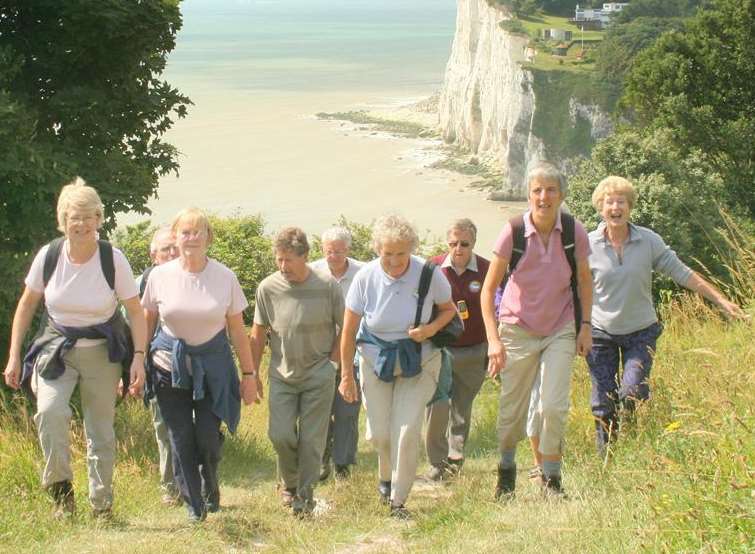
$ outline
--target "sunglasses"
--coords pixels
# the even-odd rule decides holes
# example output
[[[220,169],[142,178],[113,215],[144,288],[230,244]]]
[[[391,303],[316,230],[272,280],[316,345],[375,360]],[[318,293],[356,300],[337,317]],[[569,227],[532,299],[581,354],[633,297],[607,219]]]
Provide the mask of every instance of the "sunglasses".
[[[471,243],[467,241],[455,241],[451,242],[448,242],[448,243],[449,248],[455,248],[458,246],[460,246],[464,248],[468,248],[469,247]]]

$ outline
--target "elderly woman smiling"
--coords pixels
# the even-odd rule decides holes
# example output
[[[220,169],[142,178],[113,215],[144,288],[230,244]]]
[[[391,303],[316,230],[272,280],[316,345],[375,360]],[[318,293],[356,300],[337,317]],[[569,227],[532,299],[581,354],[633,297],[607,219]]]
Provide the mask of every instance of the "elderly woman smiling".
[[[378,453],[379,473],[379,492],[383,500],[390,503],[392,516],[405,519],[409,515],[404,505],[413,484],[418,461],[419,443],[424,411],[436,389],[441,360],[440,351],[428,340],[451,320],[455,313],[450,285],[441,271],[434,271],[418,326],[414,327],[418,298],[417,292],[424,261],[413,254],[418,245],[417,233],[409,222],[400,216],[390,215],[379,218],[373,228],[373,247],[379,258],[365,265],[355,277],[347,296],[341,347],[341,360],[352,360],[358,344],[361,388],[372,440]],[[349,364],[343,364],[339,389],[347,403],[358,399],[355,379]],[[430,320],[434,304],[438,310],[435,319]]]
[[[743,317],[744,313],[711,284],[684,264],[664,242],[660,236],[649,229],[631,223],[630,218],[637,196],[632,183],[622,177],[610,176],[600,182],[593,193],[592,202],[604,221],[589,236],[591,251],[589,262],[594,282],[592,321],[593,348],[587,358],[592,380],[592,409],[596,422],[596,440],[599,453],[603,454],[609,440],[616,436],[618,420],[617,409],[620,404],[628,411],[634,410],[636,401],[648,400],[649,395],[648,381],[657,340],[661,332],[652,300],[651,288],[653,271],[666,275],[678,284],[698,293],[716,304],[727,316],[735,318]],[[623,374],[619,380],[616,375],[623,364]]]
[[[236,276],[229,268],[207,256],[207,250],[212,240],[212,230],[207,216],[199,210],[191,208],[178,213],[171,226],[179,253],[179,258],[156,267],[151,273],[142,300],[151,337],[159,318],[161,326],[151,342],[148,361],[159,407],[168,430],[179,489],[188,510],[190,521],[204,521],[207,512],[216,512],[221,504],[217,475],[222,443],[221,422],[225,422],[231,432],[235,431],[240,418],[240,396],[247,404],[258,400],[259,379],[252,367],[251,351],[246,336],[242,314],[248,303]],[[241,388],[228,337],[235,348],[243,373]]]
[[[144,378],[143,356],[146,339],[145,324],[130,266],[123,253],[96,237],[103,220],[103,205],[96,191],[79,177],[61,190],[57,208],[59,229],[66,236],[43,247],[35,257],[25,281],[26,285],[13,321],[9,358],[5,373],[6,384],[17,389],[21,382],[30,378],[37,397],[37,411],[34,417],[45,462],[41,482],[51,493],[56,504],[55,517],[72,516],[75,509],[69,446],[70,398],[78,384],[80,391],[86,437],[90,500],[95,516],[110,515],[113,500],[112,483],[115,448],[114,422],[116,391],[124,366],[131,368],[131,394],[140,394]],[[24,359],[22,375],[21,347],[35,311],[43,297],[48,316],[47,321]],[[135,354],[121,312],[117,308],[119,300],[127,309],[136,350]]]

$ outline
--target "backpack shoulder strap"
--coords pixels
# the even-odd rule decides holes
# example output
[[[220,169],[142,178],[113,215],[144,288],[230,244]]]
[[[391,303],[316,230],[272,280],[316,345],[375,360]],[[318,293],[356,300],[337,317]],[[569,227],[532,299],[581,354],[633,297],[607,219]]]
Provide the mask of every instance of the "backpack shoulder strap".
[[[146,289],[147,284],[150,274],[155,266],[151,265],[152,266],[147,267],[142,274],[139,289],[139,297],[142,298]]]
[[[570,214],[565,212],[561,212],[562,231],[562,235],[561,235],[563,248],[573,274],[576,274],[575,241],[575,218]]]
[[[435,266],[435,264],[429,260],[425,262],[425,263],[422,269],[418,289],[417,311],[416,309],[414,326],[416,327],[420,324],[422,311],[425,298],[429,290],[430,284]]]
[[[524,216],[521,214],[509,220],[512,230],[513,241],[511,258],[509,261],[509,274],[512,274],[523,255],[526,249],[526,241],[524,233]]]
[[[57,266],[65,239],[64,237],[58,237],[50,242],[48,245],[48,249],[45,256],[43,268],[43,282],[45,288],[50,280]]]
[[[562,211],[561,216],[562,232],[561,236],[563,249],[571,271],[570,283],[572,294],[575,319],[576,332],[579,333],[581,322],[581,307],[578,290],[577,279],[577,272],[575,252],[575,218],[570,214]]]
[[[100,260],[103,274],[111,290],[115,290],[115,274],[113,248],[112,245],[107,241],[98,239]]]

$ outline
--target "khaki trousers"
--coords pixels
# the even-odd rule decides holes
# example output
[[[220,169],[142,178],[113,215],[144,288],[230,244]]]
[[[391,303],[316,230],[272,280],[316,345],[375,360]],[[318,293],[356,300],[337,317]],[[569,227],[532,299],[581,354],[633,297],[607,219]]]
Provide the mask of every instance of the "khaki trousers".
[[[440,350],[430,358],[425,361],[419,374],[410,378],[395,376],[392,382],[381,381],[376,375],[372,363],[360,355],[359,361],[363,403],[366,411],[370,434],[370,439],[378,453],[379,477],[380,481],[391,481],[391,503],[395,506],[403,505],[407,499],[415,479],[418,462],[423,416],[427,404],[434,395],[437,385],[441,362]]]
[[[270,378],[269,401],[269,422],[268,435],[277,453],[278,472],[286,488],[296,488],[298,497],[310,501],[313,497],[313,488],[319,478],[322,458],[325,447],[332,404],[335,391],[336,370],[334,364],[328,360],[325,364],[315,369],[304,381],[294,384],[287,383],[275,378]]]
[[[116,448],[114,426],[116,388],[122,373],[122,364],[109,362],[107,345],[103,343],[94,346],[74,347],[64,357],[65,371],[59,378],[50,380],[34,375],[37,400],[37,411],[34,417],[44,458],[42,483],[46,488],[56,482],[73,480],[70,459],[70,422],[72,413],[69,403],[75,387],[79,385],[87,447],[87,462],[89,486],[89,499],[94,510],[108,509],[113,503],[112,482]]]
[[[530,423],[531,436],[539,437],[539,451],[545,455],[558,455],[562,453],[562,446],[569,405],[569,393],[573,359],[576,351],[576,334],[572,321],[550,336],[542,337],[531,334],[516,325],[502,323],[499,328],[499,334],[507,352],[506,364],[500,375],[501,385],[498,425],[499,444],[501,451],[513,449],[526,435],[526,426],[533,386],[540,372],[540,382],[536,405],[533,405]]]

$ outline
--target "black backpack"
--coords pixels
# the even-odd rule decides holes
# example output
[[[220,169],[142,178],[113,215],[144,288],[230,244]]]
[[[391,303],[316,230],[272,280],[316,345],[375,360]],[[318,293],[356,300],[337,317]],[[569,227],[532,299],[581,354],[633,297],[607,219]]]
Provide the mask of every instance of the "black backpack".
[[[579,299],[577,284],[577,271],[575,253],[575,219],[571,214],[561,211],[562,232],[561,236],[564,252],[571,271],[570,285],[572,292],[576,330],[578,334],[581,324],[581,305]],[[526,240],[524,234],[524,215],[519,215],[509,220],[512,229],[513,241],[512,253],[507,273],[501,286],[502,292],[525,252],[526,248]]]
[[[43,279],[44,287],[46,287],[54,272],[61,254],[63,245],[65,241],[65,237],[58,237],[49,243],[49,246],[45,256],[43,268]],[[103,274],[111,290],[115,290],[115,273],[113,251],[112,245],[108,242],[104,240],[98,240],[100,260]]]
[[[429,339],[434,345],[440,348],[453,345],[457,341],[464,331],[464,326],[458,311],[455,310],[454,316],[448,324]],[[428,292],[433,273],[436,266],[432,261],[427,260],[424,265],[421,274],[418,289],[418,302],[415,317],[415,328],[420,324],[421,316],[425,298]],[[433,305],[431,321],[437,316],[437,307]]]

